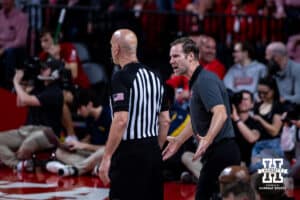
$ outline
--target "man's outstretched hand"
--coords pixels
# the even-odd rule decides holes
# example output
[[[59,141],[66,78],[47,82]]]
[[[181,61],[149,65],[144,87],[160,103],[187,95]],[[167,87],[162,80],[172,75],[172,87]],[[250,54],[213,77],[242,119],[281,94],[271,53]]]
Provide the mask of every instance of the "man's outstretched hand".
[[[178,137],[176,137],[168,136],[167,139],[168,143],[169,142],[167,146],[163,151],[162,156],[163,156],[163,160],[167,160],[168,159],[176,153],[180,147],[182,143],[180,142],[182,141],[179,141]]]

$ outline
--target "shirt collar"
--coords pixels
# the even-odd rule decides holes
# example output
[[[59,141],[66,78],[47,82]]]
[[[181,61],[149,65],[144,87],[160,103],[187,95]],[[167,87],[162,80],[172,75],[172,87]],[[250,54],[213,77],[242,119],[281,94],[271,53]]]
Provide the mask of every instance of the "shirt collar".
[[[193,88],[192,87],[198,76],[202,70],[203,68],[200,64],[196,69],[192,75],[192,76],[189,82],[189,88]]]
[[[288,74],[290,70],[290,67],[291,63],[289,59],[286,66],[283,70],[282,70],[276,73],[276,76],[280,78],[285,78]]]
[[[125,64],[123,68],[124,70],[128,68],[133,65],[138,66],[136,65],[140,63],[138,62],[129,62],[131,63],[127,63],[126,66]]]

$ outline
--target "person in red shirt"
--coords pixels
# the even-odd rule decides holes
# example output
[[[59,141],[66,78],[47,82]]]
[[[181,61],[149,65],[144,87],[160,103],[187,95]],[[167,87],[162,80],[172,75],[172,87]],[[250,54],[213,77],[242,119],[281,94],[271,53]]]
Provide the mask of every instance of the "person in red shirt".
[[[209,36],[204,36],[202,37],[201,38],[199,48],[201,55],[200,53],[200,57],[199,61],[200,63],[204,68],[205,69],[214,73],[222,80],[224,77],[226,72],[226,68],[225,67],[216,57],[216,44],[215,39]]]
[[[257,39],[258,32],[255,28],[257,25],[257,18],[253,17],[254,16],[258,16],[257,11],[256,4],[252,3],[245,3],[245,0],[231,0],[231,2],[227,7],[225,13],[227,15],[226,20],[226,44],[229,46],[234,43],[238,41],[255,41],[255,39]]]
[[[172,75],[167,81],[166,79],[166,84],[171,87],[174,88],[175,92],[175,99],[179,104],[183,104],[184,102],[188,101],[189,97],[190,97],[189,86],[189,82],[187,78],[188,77],[182,76]]]
[[[82,88],[88,88],[90,87],[90,83],[88,78],[83,69],[82,64],[78,56],[77,50],[76,50],[75,46],[71,43],[66,43],[54,44],[54,40],[51,31],[46,30],[42,31],[42,32],[40,36],[42,51],[39,56],[41,60],[46,60],[48,56],[52,56],[57,59],[64,61],[65,65],[65,68],[70,70],[72,75],[73,81],[73,83],[77,85]]]
[[[63,61],[66,69],[70,70],[74,85],[75,84],[82,88],[89,88],[90,84],[89,80],[83,69],[79,58],[76,49],[72,43],[65,43],[55,44],[53,35],[51,31],[46,29],[41,32],[40,37],[41,46],[43,50],[39,56],[41,60],[46,60],[50,56]],[[65,89],[63,90],[64,96],[64,101],[63,110],[62,123],[65,129],[68,136],[67,136],[66,140],[77,139],[73,125],[72,117],[71,112],[68,105],[73,104],[74,96],[70,90]]]

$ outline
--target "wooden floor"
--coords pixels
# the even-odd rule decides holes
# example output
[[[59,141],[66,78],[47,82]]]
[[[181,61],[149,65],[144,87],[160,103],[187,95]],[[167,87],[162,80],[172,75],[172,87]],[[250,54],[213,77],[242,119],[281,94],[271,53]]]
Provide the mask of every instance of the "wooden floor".
[[[80,199],[89,200],[99,200],[106,199],[108,195],[109,189],[104,187],[99,178],[90,176],[70,177],[61,177],[45,172],[38,171],[34,173],[18,173],[1,165],[0,170],[0,200],[4,199],[11,200],[71,200],[82,200]],[[194,199],[195,185],[180,184],[179,182],[169,182],[165,184],[165,200],[187,200]]]
[[[38,171],[34,173],[17,173],[12,170],[2,166],[0,166],[0,200],[78,200],[102,200],[108,197],[109,188],[105,188],[101,182],[97,177],[86,176],[65,178],[67,177],[61,177],[45,172]],[[0,95],[2,103],[0,106],[0,110],[6,115],[0,115],[0,131],[11,129],[18,127],[24,123],[26,116],[26,109],[21,109],[15,106],[16,99],[15,95],[0,88]],[[195,193],[195,185],[180,184],[179,182],[166,182],[164,190],[164,200],[193,200]],[[300,188],[296,188],[294,192],[296,200],[300,199]]]
[[[108,197],[109,188],[104,187],[99,178],[90,176],[70,177],[61,177],[42,171],[37,171],[34,173],[18,173],[1,165],[0,170],[0,200],[73,200],[104,200]],[[182,184],[179,182],[166,182],[164,187],[164,200],[193,200],[195,192],[195,185],[191,184]],[[296,188],[294,192],[296,200],[300,198],[300,188]]]

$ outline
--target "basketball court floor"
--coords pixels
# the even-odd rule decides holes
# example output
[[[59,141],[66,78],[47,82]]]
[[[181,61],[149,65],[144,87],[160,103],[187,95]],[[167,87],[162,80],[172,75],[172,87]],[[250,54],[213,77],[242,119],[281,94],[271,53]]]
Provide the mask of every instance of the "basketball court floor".
[[[11,169],[1,166],[0,171],[0,200],[72,200],[105,200],[108,196],[109,188],[103,186],[103,185],[98,177],[89,176],[71,177],[60,177],[44,171],[37,171],[34,173],[19,173],[15,172]],[[165,182],[164,200],[190,200],[194,199],[195,185],[191,184],[181,184],[178,182]]]
[[[18,173],[1,165],[0,168],[0,200],[96,200],[104,200],[108,197],[109,188],[103,186],[103,185],[98,177],[87,176],[73,177],[60,177],[47,172],[38,170],[34,173]],[[0,94],[1,100],[0,109],[3,114],[0,115],[0,131],[12,129],[18,127],[24,123],[26,116],[26,110],[23,108],[16,107],[15,103],[16,101],[16,96],[0,88]],[[194,200],[195,190],[195,184],[182,184],[179,182],[166,182],[164,186],[164,200]],[[294,194],[296,200],[300,199],[300,188],[296,187]]]

